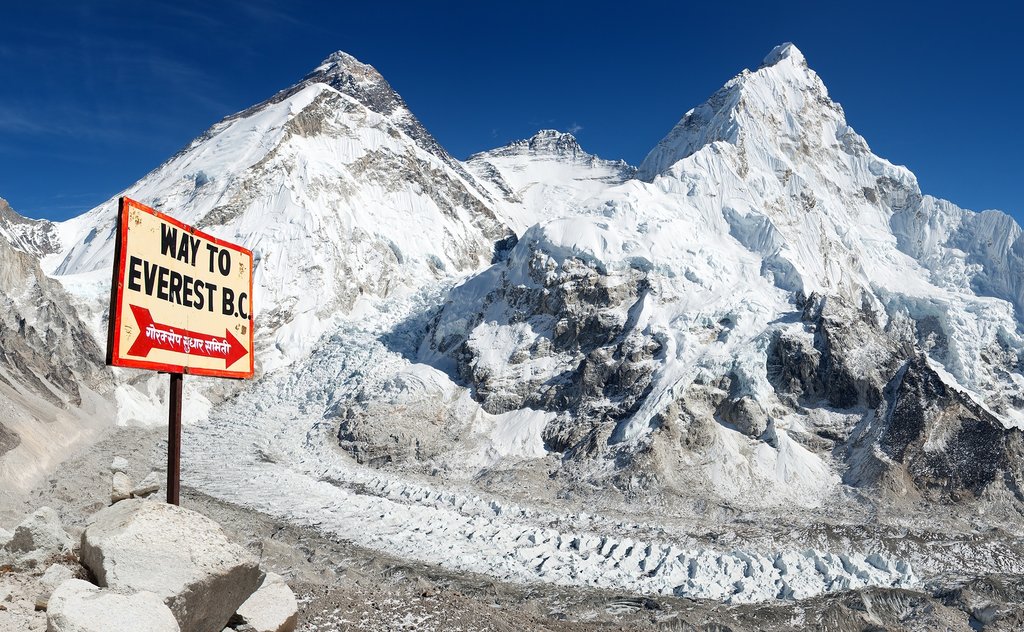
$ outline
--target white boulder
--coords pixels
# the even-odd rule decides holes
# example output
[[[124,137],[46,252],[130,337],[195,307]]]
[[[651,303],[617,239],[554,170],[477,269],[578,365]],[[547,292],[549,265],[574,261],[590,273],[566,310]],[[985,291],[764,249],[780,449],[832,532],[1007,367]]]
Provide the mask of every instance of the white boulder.
[[[61,525],[57,511],[48,507],[42,507],[28,517],[17,526],[13,534],[0,551],[0,564],[9,564],[17,570],[32,569],[41,566],[54,557],[72,551],[72,541]]]
[[[100,585],[119,590],[152,592],[160,596],[171,610],[182,629],[191,632],[220,632],[241,604],[259,587],[262,577],[256,556],[242,547],[229,542],[218,524],[201,514],[177,506],[136,499],[121,501],[97,513],[82,535],[81,560],[95,575]]]
[[[128,475],[122,472],[114,472],[112,478],[111,502],[114,503],[130,498],[132,491],[132,482]]]
[[[118,456],[114,458],[110,466],[111,473],[118,473],[118,472],[127,474],[129,466],[128,460],[123,457]]]
[[[159,474],[155,472],[151,472],[130,491],[133,497],[145,497],[160,490],[161,486],[161,478]]]
[[[298,620],[298,605],[294,594],[281,576],[268,572],[260,588],[239,607],[237,614],[257,632],[295,632]]]
[[[82,580],[72,579],[61,584],[50,598],[47,610],[47,632],[180,632],[180,628],[171,611],[156,594],[141,591],[133,594],[120,594],[110,590],[104,590]]]
[[[58,564],[52,564],[46,571],[39,580],[39,587],[35,601],[35,607],[38,609],[45,609],[52,594],[58,586],[71,579],[73,579],[75,574],[73,570],[65,566]]]

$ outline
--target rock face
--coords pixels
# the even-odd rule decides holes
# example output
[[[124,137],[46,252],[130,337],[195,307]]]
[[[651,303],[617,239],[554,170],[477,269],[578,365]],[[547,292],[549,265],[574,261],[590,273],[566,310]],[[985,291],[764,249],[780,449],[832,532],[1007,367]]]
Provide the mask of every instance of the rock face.
[[[294,632],[298,622],[297,602],[293,593],[281,576],[268,572],[261,586],[238,610],[237,615],[256,632]]]
[[[171,611],[156,594],[148,592],[122,594],[109,590],[104,590],[82,580],[70,579],[59,586],[50,598],[47,610],[47,632],[177,632],[181,630]]]
[[[497,414],[526,407],[557,412],[561,415],[545,429],[544,440],[551,450],[561,451],[607,441],[618,421],[633,413],[649,385],[654,365],[652,360],[662,348],[658,340],[642,331],[630,331],[631,314],[641,308],[648,293],[643,270],[629,269],[612,274],[580,258],[569,258],[561,264],[529,248],[534,239],[532,230],[526,233],[509,259],[453,293],[450,302],[431,326],[431,334],[421,350],[422,355],[445,354],[457,361],[454,369],[465,382],[473,385],[475,395],[488,413]],[[499,344],[487,334],[500,330],[508,331]]]
[[[0,377],[0,395],[7,388],[23,394],[31,394],[59,407],[70,407],[81,405],[80,385],[86,385],[98,390],[109,386],[110,378],[101,368],[104,364],[104,354],[72,304],[71,298],[59,283],[44,274],[36,257],[13,246],[0,235],[0,361],[6,369]]]
[[[108,405],[88,396],[93,393],[104,395],[113,387],[109,371],[105,370],[103,353],[88,325],[91,315],[80,311],[69,294],[59,282],[46,276],[41,268],[39,256],[54,252],[57,243],[52,224],[19,217],[0,199],[0,406],[4,411],[0,426],[0,487],[25,488],[31,485],[43,471],[60,460],[74,443],[88,437],[110,417],[99,407]]]
[[[245,549],[228,541],[218,525],[201,514],[175,506],[135,499],[120,502],[98,513],[82,535],[81,560],[95,574],[99,585],[117,590],[148,591],[159,596],[170,609],[183,630],[195,632],[220,632],[237,609],[258,587],[262,578],[256,557]]]
[[[976,498],[998,486],[1024,502],[1024,433],[1017,429],[1005,429],[994,416],[967,395],[947,383],[929,364],[925,357],[919,356],[909,361],[893,381],[891,403],[875,424],[880,459],[906,474],[916,489],[937,500]]]
[[[19,250],[35,256],[41,256],[57,252],[60,246],[60,242],[53,223],[46,220],[35,220],[24,217],[15,212],[6,200],[0,198],[0,238],[4,238],[13,246]]]
[[[62,527],[58,514],[53,508],[43,507],[36,511],[17,526],[11,538],[0,551],[0,564],[4,561],[17,569],[33,569],[41,566],[54,557],[70,552],[72,548],[71,538]]]

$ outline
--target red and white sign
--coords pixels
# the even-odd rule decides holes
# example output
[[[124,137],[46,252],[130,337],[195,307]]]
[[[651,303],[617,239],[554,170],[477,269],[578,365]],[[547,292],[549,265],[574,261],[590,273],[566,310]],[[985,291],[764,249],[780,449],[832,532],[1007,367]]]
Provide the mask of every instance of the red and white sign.
[[[107,363],[111,365],[218,377],[249,378],[254,374],[252,287],[252,254],[249,250],[214,237],[128,198],[121,197],[112,287]]]

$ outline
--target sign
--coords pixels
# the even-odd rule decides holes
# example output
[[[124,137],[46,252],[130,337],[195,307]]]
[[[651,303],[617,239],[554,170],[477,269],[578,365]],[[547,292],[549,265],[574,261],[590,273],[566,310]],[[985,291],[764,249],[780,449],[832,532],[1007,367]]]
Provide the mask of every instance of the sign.
[[[126,197],[120,199],[113,277],[107,361],[109,365],[154,370],[171,373],[250,379],[254,373],[253,345],[252,254],[249,250],[216,238]]]

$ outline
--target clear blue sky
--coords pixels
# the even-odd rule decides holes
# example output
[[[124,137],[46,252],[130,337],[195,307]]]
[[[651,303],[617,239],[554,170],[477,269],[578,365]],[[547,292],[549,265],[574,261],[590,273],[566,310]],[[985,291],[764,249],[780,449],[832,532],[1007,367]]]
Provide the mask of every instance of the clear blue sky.
[[[744,67],[755,67],[776,43],[794,41],[876,153],[913,169],[925,191],[972,209],[1000,208],[1024,219],[1024,132],[1024,53],[1021,4],[952,3],[652,2],[390,2],[386,3],[218,1],[6,2],[0,5],[0,195],[25,215],[61,219],[82,212],[129,186],[219,119],[255,103],[292,84],[334,50],[344,50],[377,67],[446,148],[459,158],[547,128],[574,129],[587,151],[637,164],[688,108],[698,104]]]

